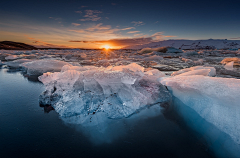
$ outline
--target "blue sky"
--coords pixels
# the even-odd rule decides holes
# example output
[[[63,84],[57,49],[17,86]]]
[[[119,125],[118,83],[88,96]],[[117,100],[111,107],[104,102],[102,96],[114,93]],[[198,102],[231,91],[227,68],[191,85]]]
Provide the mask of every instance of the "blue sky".
[[[127,1],[123,0],[119,1],[91,1],[67,0],[69,1],[57,0],[40,1],[20,0],[8,0],[6,1],[0,1],[0,41],[5,40],[17,41],[40,46],[62,46],[88,48],[100,48],[104,45],[109,45],[114,48],[120,48],[128,45],[137,44],[142,44],[154,41],[173,39],[207,39],[211,38],[218,39],[240,39],[240,14],[239,10],[240,0],[213,0],[209,1],[203,0],[161,0],[155,1],[151,0],[145,1]]]

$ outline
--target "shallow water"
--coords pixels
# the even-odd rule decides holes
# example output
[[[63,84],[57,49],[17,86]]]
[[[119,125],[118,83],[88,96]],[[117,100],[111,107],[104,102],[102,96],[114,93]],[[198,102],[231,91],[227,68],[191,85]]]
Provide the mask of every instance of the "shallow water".
[[[44,91],[44,87],[41,83],[31,81],[24,77],[20,72],[10,71],[6,69],[0,69],[0,153],[1,157],[202,157],[214,157],[201,140],[190,130],[183,124],[178,122],[178,116],[167,111],[161,112],[154,116],[150,117],[146,116],[142,119],[135,121],[128,121],[134,119],[135,115],[130,118],[121,120],[111,120],[111,125],[109,125],[107,134],[98,136],[99,132],[95,132],[93,128],[67,124],[63,122],[55,111],[50,111],[49,113],[45,113],[43,108],[39,107],[38,96]],[[108,140],[108,136],[110,141],[103,141],[99,143],[99,137],[102,137],[103,140]],[[141,114],[147,113],[151,109],[147,109]]]

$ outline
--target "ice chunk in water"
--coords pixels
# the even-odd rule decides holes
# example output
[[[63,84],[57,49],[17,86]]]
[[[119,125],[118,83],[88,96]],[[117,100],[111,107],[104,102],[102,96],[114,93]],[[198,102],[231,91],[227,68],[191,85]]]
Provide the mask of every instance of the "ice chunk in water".
[[[211,70],[209,69],[201,69],[197,70],[194,70],[179,74],[179,76],[186,76],[195,75],[199,75],[208,76]]]
[[[215,126],[222,131],[228,134],[232,138],[234,142],[240,145],[240,126],[239,122],[240,118],[240,96],[239,98],[240,90],[240,79],[210,77],[197,75],[189,76],[182,76],[178,75],[178,76],[161,79],[161,84],[168,86],[168,88],[172,89],[173,95],[183,102],[184,104],[188,106],[194,110],[203,118],[207,121]]]
[[[224,58],[221,62],[222,64],[226,64],[233,61],[234,63],[234,65],[240,65],[240,58],[236,57],[230,58],[232,57],[226,57],[228,58]]]
[[[23,63],[22,66],[24,68],[28,75],[42,75],[43,73],[50,72],[56,72],[61,71],[61,70],[64,65],[67,65],[72,66],[72,65],[63,61],[56,60],[52,60],[45,59],[41,60],[36,60],[31,62]]]
[[[80,56],[82,57],[80,58],[87,58],[87,55],[84,53],[83,52]]]
[[[163,74],[157,70],[152,70],[149,72],[144,73],[144,68],[134,63],[128,65],[104,68],[99,68],[91,66],[82,67],[74,66],[64,66],[61,72],[49,73],[51,72],[45,73],[38,79],[46,86],[46,90],[40,97],[40,103],[44,105],[48,104],[52,105],[61,117],[68,118],[67,120],[71,120],[70,123],[85,124],[89,124],[89,119],[93,120],[97,117],[102,120],[107,120],[104,118],[110,118],[114,119],[128,117],[147,106],[154,104],[164,104],[170,102],[171,96],[165,87],[158,82],[156,78],[163,76]],[[80,118],[78,119],[72,119],[70,118]]]
[[[223,67],[228,70],[233,70],[233,67],[234,61],[228,63]]]
[[[13,68],[17,68],[21,67],[21,64],[28,62],[34,61],[30,59],[17,59],[19,60],[10,61],[5,63],[6,65]]]
[[[184,74],[186,75],[184,76],[189,75],[196,75],[194,74],[198,75],[202,75],[215,76],[216,74],[216,69],[213,67],[206,67],[200,66],[196,66],[194,67],[188,68],[180,70],[176,72],[174,72],[170,75],[173,76],[180,75],[180,74],[184,75],[183,73],[186,73],[188,74]],[[207,75],[208,70],[210,70],[208,74]],[[193,70],[198,70],[200,71],[195,71]],[[191,71],[193,71],[195,72],[190,72]],[[187,72],[189,72],[189,73],[187,73]]]
[[[11,60],[18,59],[20,57],[16,55],[11,55],[4,58],[7,60]]]

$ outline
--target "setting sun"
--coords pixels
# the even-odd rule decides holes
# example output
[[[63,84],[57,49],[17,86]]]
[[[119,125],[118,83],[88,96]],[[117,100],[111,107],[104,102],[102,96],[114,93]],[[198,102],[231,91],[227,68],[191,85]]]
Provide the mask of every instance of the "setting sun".
[[[107,50],[111,48],[110,47],[109,45],[104,45],[103,48]]]

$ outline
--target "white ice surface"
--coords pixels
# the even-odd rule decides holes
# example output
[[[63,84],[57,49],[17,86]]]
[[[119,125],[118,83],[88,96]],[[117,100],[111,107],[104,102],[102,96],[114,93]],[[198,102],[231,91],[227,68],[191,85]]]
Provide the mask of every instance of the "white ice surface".
[[[15,55],[11,55],[4,58],[7,60],[13,60],[19,58],[19,56]]]
[[[43,73],[50,72],[54,72],[61,71],[61,69],[64,65],[68,65],[72,66],[72,65],[66,62],[57,60],[43,59],[41,60],[36,60],[31,62],[23,63],[21,66],[24,68],[28,75],[42,75]]]
[[[213,67],[206,67],[200,66],[196,66],[194,67],[188,68],[177,71],[172,73],[171,76],[173,76],[180,75],[180,74],[184,76],[195,75],[213,76],[217,75],[216,74],[216,69]]]
[[[17,59],[17,60],[5,62],[6,65],[13,68],[17,68],[21,67],[21,64],[28,62],[34,61],[31,59]]]
[[[165,85],[172,90],[174,96],[181,100],[184,104],[188,106],[194,110],[203,118],[210,123],[216,126],[220,130],[228,134],[232,138],[234,142],[240,145],[240,122],[239,124],[240,116],[240,96],[239,98],[240,90],[240,80],[236,79],[211,77],[198,75],[188,76],[182,76],[178,75],[173,77],[165,78],[160,81],[163,85]]]

